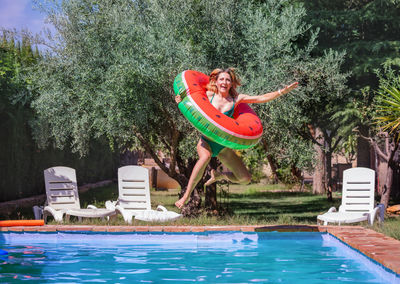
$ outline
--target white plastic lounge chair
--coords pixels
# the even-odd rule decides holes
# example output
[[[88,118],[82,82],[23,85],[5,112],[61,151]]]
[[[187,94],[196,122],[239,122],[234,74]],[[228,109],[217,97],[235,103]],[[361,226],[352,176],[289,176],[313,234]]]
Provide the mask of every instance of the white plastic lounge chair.
[[[335,207],[330,208],[328,212],[317,216],[317,223],[322,222],[325,226],[329,223],[337,223],[340,225],[343,223],[350,223],[368,221],[371,226],[373,224],[375,217],[379,217],[378,214],[379,208],[374,206],[375,202],[374,200],[375,182],[375,170],[359,167],[345,170],[343,174],[342,204],[337,212]]]
[[[172,211],[168,211],[165,207],[158,205],[157,210],[152,210],[151,207],[149,180],[149,172],[147,168],[136,166],[125,166],[118,169],[118,180],[119,196],[117,201],[106,201],[106,208],[113,210],[121,214],[127,223],[131,224],[133,217],[138,220],[153,222],[163,222],[176,220],[182,215]]]
[[[46,205],[43,210],[43,217],[46,223],[48,216],[53,216],[56,222],[62,222],[65,213],[65,219],[68,220],[70,216],[75,216],[81,219],[82,217],[87,218],[102,218],[116,215],[115,211],[103,208],[101,209],[89,204],[88,209],[81,209],[79,199],[76,175],[74,168],[64,167],[53,167],[44,170],[45,185],[47,198]]]

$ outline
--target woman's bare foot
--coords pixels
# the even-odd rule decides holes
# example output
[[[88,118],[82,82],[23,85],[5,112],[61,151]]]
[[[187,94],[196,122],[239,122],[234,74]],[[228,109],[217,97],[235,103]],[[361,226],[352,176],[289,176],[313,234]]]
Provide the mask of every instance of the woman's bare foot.
[[[207,186],[211,185],[211,184],[220,180],[221,180],[223,175],[215,170],[213,169],[212,168],[210,175],[211,175],[210,179],[203,185]]]
[[[185,200],[182,198],[180,199],[176,202],[175,201],[175,206],[177,206],[180,210],[184,205],[186,200]]]

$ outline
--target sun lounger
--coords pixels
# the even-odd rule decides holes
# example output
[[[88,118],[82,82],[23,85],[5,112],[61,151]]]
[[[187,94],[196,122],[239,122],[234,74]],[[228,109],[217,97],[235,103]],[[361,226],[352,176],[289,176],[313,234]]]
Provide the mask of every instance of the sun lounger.
[[[119,196],[117,201],[106,201],[106,208],[113,210],[122,215],[125,221],[130,224],[132,223],[132,218],[139,220],[151,222],[164,222],[176,220],[182,215],[172,211],[168,211],[165,207],[159,205],[155,211],[151,209],[150,191],[149,182],[149,174],[148,169],[138,166],[125,166],[118,169],[118,180]]]
[[[46,205],[43,210],[43,217],[46,223],[48,216],[53,216],[56,222],[62,222],[64,215],[66,220],[68,221],[70,216],[75,216],[79,218],[98,218],[111,217],[116,215],[116,211],[103,208],[97,208],[90,204],[87,209],[81,209],[80,204],[77,184],[76,173],[73,168],[59,166],[61,167],[54,167],[44,170],[45,185],[47,198]]]
[[[374,220],[378,215],[379,207],[374,206],[375,202],[374,198],[375,186],[375,171],[371,169],[359,167],[360,168],[354,168],[348,169],[343,172],[342,202],[338,212],[335,207],[331,207],[329,211],[317,217],[317,223],[322,221],[325,226],[329,223],[337,223],[340,225],[346,223],[352,223],[366,221],[371,225],[373,224]]]

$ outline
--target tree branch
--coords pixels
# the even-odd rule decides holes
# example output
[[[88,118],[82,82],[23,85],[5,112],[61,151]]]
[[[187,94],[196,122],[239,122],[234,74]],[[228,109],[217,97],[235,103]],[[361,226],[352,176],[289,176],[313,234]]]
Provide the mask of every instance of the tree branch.
[[[359,136],[369,142],[370,145],[372,146],[379,157],[388,162],[390,157],[389,156],[388,154],[383,153],[383,152],[380,148],[377,142],[373,139],[371,137],[367,137],[361,134],[361,132],[357,129],[353,129],[354,132],[358,133]]]
[[[307,139],[307,138],[312,140],[313,143],[321,147],[325,146],[322,143],[318,142],[316,137],[315,136],[315,130],[313,125],[309,124],[308,123],[307,127],[309,130],[309,134],[311,134],[307,136],[300,134],[303,138]]]
[[[344,137],[340,136],[339,136],[337,140],[335,142],[332,148],[331,149],[332,152],[336,149],[339,143],[342,139]]]
[[[396,169],[396,165],[394,159],[394,158],[396,154],[400,144],[394,142],[395,144],[393,148],[393,152],[392,150],[391,153],[388,163],[390,167],[394,170]]]
[[[153,149],[149,144],[145,138],[139,133],[136,132],[136,136],[141,143],[144,148],[152,157],[156,163],[164,172],[168,173],[169,171],[169,170],[165,165],[159,158],[157,154],[153,151]]]

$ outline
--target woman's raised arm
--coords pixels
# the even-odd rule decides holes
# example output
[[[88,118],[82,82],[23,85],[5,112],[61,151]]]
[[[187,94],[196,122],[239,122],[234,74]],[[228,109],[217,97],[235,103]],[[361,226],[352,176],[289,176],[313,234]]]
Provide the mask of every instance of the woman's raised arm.
[[[296,82],[284,87],[284,88],[277,91],[268,93],[261,95],[256,96],[252,96],[244,94],[240,94],[238,97],[237,102],[250,103],[265,103],[269,101],[273,100],[279,97],[284,94],[288,93],[294,89],[298,87],[298,82]]]

